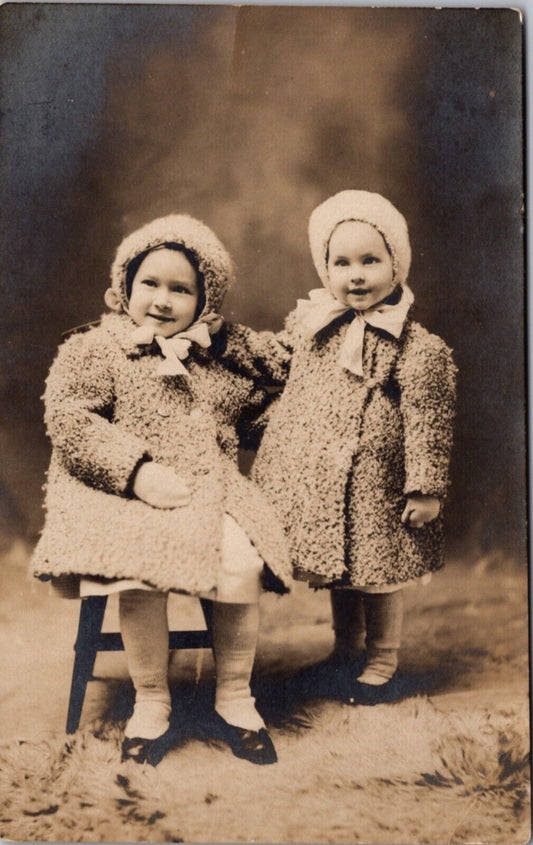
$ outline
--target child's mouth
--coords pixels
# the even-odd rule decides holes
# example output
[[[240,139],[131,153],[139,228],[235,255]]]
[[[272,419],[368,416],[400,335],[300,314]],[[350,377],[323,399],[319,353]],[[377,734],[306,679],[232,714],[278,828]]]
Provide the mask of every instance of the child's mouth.
[[[172,322],[174,317],[161,315],[160,314],[147,313],[147,317],[163,322]]]
[[[363,296],[367,294],[369,290],[365,289],[354,289],[356,290],[352,290],[348,291],[349,295],[359,296]]]

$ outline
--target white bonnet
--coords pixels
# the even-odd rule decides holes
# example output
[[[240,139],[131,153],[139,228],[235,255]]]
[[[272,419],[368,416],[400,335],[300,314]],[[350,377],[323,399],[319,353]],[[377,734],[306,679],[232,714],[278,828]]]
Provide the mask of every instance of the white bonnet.
[[[411,260],[411,251],[406,220],[400,212],[385,198],[379,194],[357,190],[344,190],[327,199],[312,212],[309,222],[308,231],[311,252],[314,264],[322,283],[328,288],[327,257],[329,242],[335,228],[341,223],[347,221],[365,222],[377,229],[384,239],[391,253],[395,281],[402,284],[406,282]]]
[[[132,259],[144,251],[165,243],[177,243],[182,245],[194,254],[198,262],[199,271],[203,275],[206,301],[203,313],[219,311],[233,275],[233,264],[229,254],[212,230],[200,221],[185,214],[173,214],[155,219],[128,235],[119,245],[111,269],[111,291],[117,310],[127,308],[126,274],[127,268]],[[110,303],[106,294],[106,302]]]

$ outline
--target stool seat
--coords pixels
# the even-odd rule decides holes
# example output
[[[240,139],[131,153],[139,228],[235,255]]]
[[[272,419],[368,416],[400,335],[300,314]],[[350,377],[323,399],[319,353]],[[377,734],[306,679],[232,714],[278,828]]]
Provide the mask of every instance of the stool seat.
[[[89,596],[81,600],[77,637],[74,646],[75,653],[66,726],[66,734],[72,734],[78,729],[88,682],[93,679],[93,672],[98,651],[124,651],[124,646],[120,632],[102,632],[102,628],[108,596]],[[177,630],[169,632],[169,650],[204,648],[212,649],[211,623],[212,617],[212,601],[200,599],[201,605],[207,629],[193,630]]]

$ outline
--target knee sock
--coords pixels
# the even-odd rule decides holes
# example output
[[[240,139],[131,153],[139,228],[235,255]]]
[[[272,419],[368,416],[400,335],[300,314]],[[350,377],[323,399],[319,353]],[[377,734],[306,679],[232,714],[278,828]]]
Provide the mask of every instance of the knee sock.
[[[213,608],[212,633],[216,672],[216,690],[215,709],[220,716],[231,725],[249,730],[257,731],[264,727],[264,723],[255,707],[255,700],[251,694],[250,683],[256,650],[259,622],[259,603],[247,604],[225,603],[215,601]]]
[[[347,663],[353,661],[361,654],[365,647],[365,638],[366,630],[364,600],[364,595],[356,590],[346,589],[331,589],[330,594],[332,613],[333,627],[335,634],[334,648],[330,656],[331,660],[341,663]]]
[[[391,679],[398,665],[398,651],[401,644],[401,639],[403,615],[403,589],[394,592],[378,594],[365,593],[364,597],[367,633],[366,641],[367,651],[367,659],[365,669],[358,679],[360,682],[375,685],[380,685]]]
[[[168,668],[169,650],[167,608],[167,594],[155,591],[139,590],[129,590],[121,593],[119,599],[120,627],[130,674],[135,691],[135,701],[134,712],[125,729],[126,738],[139,737],[147,739],[155,739],[168,729],[170,712],[170,695],[168,683]]]

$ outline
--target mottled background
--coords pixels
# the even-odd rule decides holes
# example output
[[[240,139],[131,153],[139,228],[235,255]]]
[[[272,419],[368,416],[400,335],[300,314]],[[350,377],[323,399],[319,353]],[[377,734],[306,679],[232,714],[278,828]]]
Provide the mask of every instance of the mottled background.
[[[305,235],[310,211],[331,193],[350,186],[384,193],[403,211],[410,225],[413,248],[411,284],[417,296],[418,318],[452,345],[461,376],[452,494],[449,509],[449,541],[454,553],[525,555],[524,274],[522,214],[522,35],[519,14],[509,9],[362,8],[18,4],[1,7],[1,277],[2,295],[0,525],[6,543],[18,534],[32,542],[42,525],[41,488],[49,456],[40,399],[46,374],[64,329],[99,317],[113,251],[125,233],[154,216],[182,210],[206,220],[234,255],[239,279],[226,302],[225,315],[260,328],[278,328],[296,298],[317,285]]]

